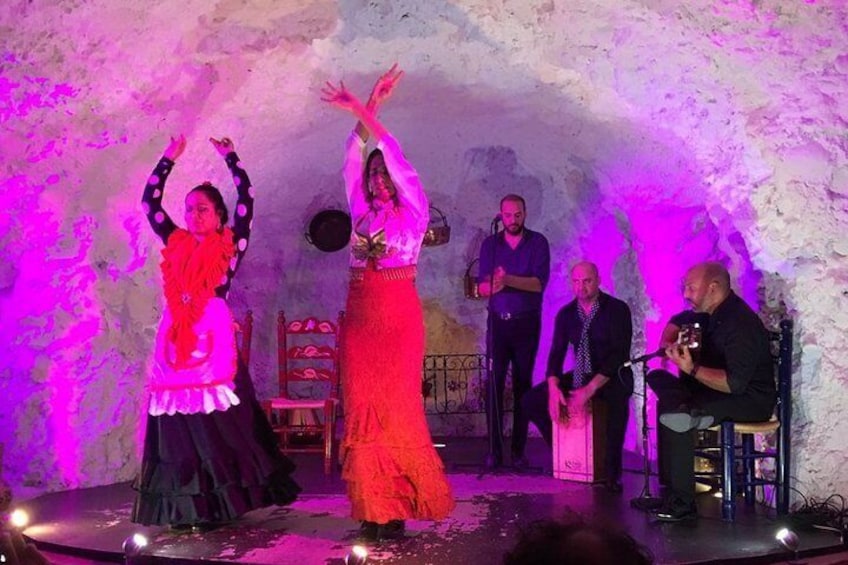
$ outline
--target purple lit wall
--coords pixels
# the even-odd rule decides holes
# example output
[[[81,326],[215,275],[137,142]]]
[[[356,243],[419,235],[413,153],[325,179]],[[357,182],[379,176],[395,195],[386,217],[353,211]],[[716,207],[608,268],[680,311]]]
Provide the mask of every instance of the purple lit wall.
[[[419,286],[426,309],[430,353],[469,352],[482,348],[485,305],[463,299],[461,280],[505,192],[519,192],[528,199],[529,226],[545,233],[552,244],[554,274],[545,298],[545,327],[537,373],[541,379],[554,313],[571,298],[566,276],[570,264],[584,257],[599,263],[604,288],[632,304],[636,334],[634,353],[653,349],[666,318],[683,308],[678,285],[688,265],[710,257],[728,262],[738,291],[772,324],[785,314],[796,319],[795,484],[804,494],[848,493],[844,454],[848,315],[848,225],[848,10],[844,2],[719,1],[694,3],[632,0],[405,2],[148,2],[71,0],[56,3],[5,2],[0,9],[0,183],[5,209],[0,215],[0,395],[0,441],[6,445],[6,477],[16,488],[57,489],[128,480],[137,469],[146,373],[162,302],[158,268],[161,246],[140,215],[140,190],[171,134],[185,133],[190,143],[170,179],[164,205],[179,219],[186,188],[209,179],[234,199],[225,166],[205,139],[226,134],[233,139],[258,191],[255,237],[229,299],[238,314],[251,307],[258,317],[251,368],[261,396],[274,393],[274,312],[333,314],[344,306],[346,253],[323,254],[304,240],[305,225],[318,210],[344,206],[340,173],[342,144],[352,122],[318,101],[323,81],[340,79],[364,97],[378,73],[397,60],[407,73],[382,115],[420,172],[433,203],[446,213],[453,231],[451,244],[423,251]],[[639,451],[633,416],[627,448]]]

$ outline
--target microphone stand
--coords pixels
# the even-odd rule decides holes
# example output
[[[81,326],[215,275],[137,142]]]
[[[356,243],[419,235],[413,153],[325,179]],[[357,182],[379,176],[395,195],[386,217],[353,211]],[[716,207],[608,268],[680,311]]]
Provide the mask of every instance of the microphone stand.
[[[649,453],[649,432],[650,428],[647,418],[647,406],[648,402],[647,389],[648,360],[646,358],[642,363],[643,384],[642,389],[642,393],[643,403],[641,412],[642,418],[642,441],[644,462],[643,467],[643,487],[639,496],[630,500],[630,505],[634,508],[647,512],[659,508],[662,503],[662,498],[652,496],[651,492],[650,483],[651,468]]]
[[[493,432],[495,424],[502,428],[503,423],[499,399],[493,371],[493,332],[494,328],[492,306],[496,250],[499,216],[492,221],[490,232],[494,236],[490,254],[489,294],[487,304],[486,368],[488,409],[487,418],[488,452],[485,459],[485,470],[494,470],[498,463],[495,456],[495,436]],[[501,430],[500,438],[501,458],[503,458],[503,438]]]
[[[486,422],[488,451],[485,459],[483,471],[479,473],[478,478],[489,472],[494,472],[496,468],[494,425],[502,426],[502,420],[500,406],[498,402],[497,389],[493,376],[493,360],[492,356],[493,344],[493,327],[492,304],[496,250],[496,240],[494,240],[489,254],[491,271],[488,277],[489,281],[489,293],[487,301],[486,363],[485,371],[486,379],[485,389],[486,395]],[[490,235],[496,236],[498,232],[497,227],[500,217],[495,217],[490,226]],[[459,464],[454,467],[470,467],[479,468],[479,464]],[[503,456],[503,444],[501,440],[501,456]]]

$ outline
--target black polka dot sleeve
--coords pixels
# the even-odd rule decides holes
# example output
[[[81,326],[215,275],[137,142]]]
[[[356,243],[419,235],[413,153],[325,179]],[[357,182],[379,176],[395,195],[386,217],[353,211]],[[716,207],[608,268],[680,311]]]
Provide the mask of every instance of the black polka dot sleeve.
[[[168,237],[177,227],[162,206],[162,199],[166,180],[173,168],[174,162],[166,157],[162,157],[149,178],[145,187],[142,199],[142,208],[154,232],[167,244]]]
[[[247,249],[253,222],[254,206],[253,189],[249,177],[243,168],[236,153],[231,151],[225,158],[228,167],[233,177],[233,181],[237,191],[237,200],[233,215],[232,229],[236,255],[230,263],[227,274],[227,281],[216,289],[216,294],[220,296],[226,296],[233,278]]]

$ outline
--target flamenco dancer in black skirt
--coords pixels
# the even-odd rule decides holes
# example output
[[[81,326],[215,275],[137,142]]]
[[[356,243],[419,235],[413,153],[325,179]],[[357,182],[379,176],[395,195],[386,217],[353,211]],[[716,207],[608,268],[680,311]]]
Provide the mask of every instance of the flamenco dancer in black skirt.
[[[301,490],[289,476],[295,466],[276,449],[276,438],[258,403],[248,371],[237,355],[233,318],[226,301],[231,282],[247,249],[253,215],[253,189],[229,138],[209,139],[230,168],[238,195],[232,228],[227,227],[228,211],[219,190],[207,182],[194,188],[185,199],[185,229],[177,227],[161,206],[165,182],[186,145],[185,137],[172,138],[146,185],[142,201],[145,215],[154,231],[165,244],[161,266],[167,306],[156,338],[156,349],[149,383],[150,397],[141,471],[134,484],[137,494],[131,521],[147,525],[169,525],[175,529],[207,530],[257,508],[291,503]]]

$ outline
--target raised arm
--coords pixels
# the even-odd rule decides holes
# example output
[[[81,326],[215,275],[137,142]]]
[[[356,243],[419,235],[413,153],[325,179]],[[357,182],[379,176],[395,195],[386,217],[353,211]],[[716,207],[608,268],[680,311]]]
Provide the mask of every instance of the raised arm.
[[[363,185],[364,179],[364,166],[365,142],[354,130],[347,139],[345,147],[345,160],[343,170],[343,174],[351,217],[354,222],[368,212],[369,206]]]
[[[429,203],[416,170],[405,157],[397,140],[389,132],[384,132],[377,146],[382,151],[385,163],[391,177],[397,189],[397,197],[402,209],[411,214],[422,233],[426,231],[429,220]]]
[[[178,138],[171,137],[168,145],[148,180],[143,193],[142,206],[146,217],[154,232],[166,243],[169,236],[177,227],[162,206],[162,200],[166,181],[173,168],[175,161],[184,151],[186,144],[186,138],[181,134]]]
[[[397,141],[378,120],[376,116],[351,93],[347,90],[341,81],[337,87],[328,82],[322,91],[322,100],[351,113],[358,118],[360,123],[378,140],[378,146],[383,153],[387,168],[398,190],[397,196],[401,206],[411,213],[421,229],[425,231],[429,217],[429,204],[416,171],[406,159]],[[359,201],[362,185],[364,141],[358,134],[348,139],[345,176],[352,216],[357,218],[357,208],[363,204]],[[384,76],[392,74],[386,80],[387,86],[380,88],[381,80],[375,86],[383,100],[389,96],[401,74],[393,68]]]
[[[374,114],[354,95],[346,89],[343,82],[340,82],[338,88],[328,81],[322,91],[322,100],[353,114],[368,131],[372,135],[379,141],[387,134],[386,128],[382,125]]]
[[[402,76],[404,72],[397,69],[397,64],[395,64],[385,73],[378,78],[373,87],[365,108],[375,116],[377,115],[381,106],[391,95],[395,87]],[[369,135],[368,130],[362,122],[358,121],[355,127],[355,133],[363,142],[367,142]]]
[[[219,140],[210,137],[210,142],[223,157],[232,175],[237,192],[237,200],[233,216],[233,239],[236,249],[235,262],[231,262],[228,275],[231,279],[245,254],[249,242],[254,211],[254,202],[252,186],[249,178],[246,172],[242,167],[232,141],[228,137],[224,137]]]

